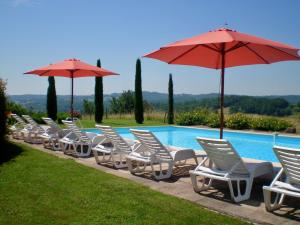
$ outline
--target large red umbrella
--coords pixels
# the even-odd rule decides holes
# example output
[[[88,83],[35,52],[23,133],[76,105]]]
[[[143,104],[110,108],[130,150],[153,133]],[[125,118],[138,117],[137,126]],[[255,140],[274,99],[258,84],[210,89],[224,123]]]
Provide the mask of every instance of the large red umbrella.
[[[111,75],[118,75],[117,73],[98,67],[90,65],[81,61],[77,59],[68,59],[54,64],[50,64],[49,66],[38,68],[38,69],[23,73],[26,74],[35,74],[41,76],[59,76],[71,78],[71,115],[73,119],[73,80],[74,78],[85,77],[94,76],[101,77]]]
[[[223,113],[224,99],[224,80],[225,68],[245,65],[258,64],[268,64],[281,61],[294,60],[300,60],[298,53],[299,49],[292,46],[242,33],[225,28],[223,28],[212,31],[167,45],[154,52],[144,55],[147,57],[157,59],[172,64],[189,65],[217,69],[221,69],[221,86],[220,107],[221,111],[220,116],[220,139],[224,138],[223,137],[224,117]]]

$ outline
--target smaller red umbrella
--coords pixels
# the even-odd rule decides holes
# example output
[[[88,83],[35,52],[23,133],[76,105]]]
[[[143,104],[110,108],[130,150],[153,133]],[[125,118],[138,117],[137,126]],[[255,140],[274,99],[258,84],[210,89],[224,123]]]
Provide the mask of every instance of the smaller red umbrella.
[[[71,115],[73,119],[73,80],[74,78],[85,77],[95,76],[100,77],[111,75],[118,75],[117,73],[98,67],[90,65],[81,61],[77,59],[73,58],[74,59],[67,59],[63,61],[54,64],[50,64],[49,66],[38,68],[38,69],[26,72],[23,74],[35,74],[41,76],[59,76],[71,78]]]

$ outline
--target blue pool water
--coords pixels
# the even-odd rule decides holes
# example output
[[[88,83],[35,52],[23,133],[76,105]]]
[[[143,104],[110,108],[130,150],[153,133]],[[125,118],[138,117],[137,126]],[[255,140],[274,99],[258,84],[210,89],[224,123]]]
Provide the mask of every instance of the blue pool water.
[[[273,152],[272,147],[274,144],[274,140],[273,135],[265,134],[248,133],[238,132],[232,132],[224,131],[224,138],[230,141],[235,148],[242,157],[250,158],[269,161],[274,162],[278,162],[277,158]],[[163,126],[161,127],[139,127],[134,129],[149,130],[153,132],[163,144],[183,147],[190,148],[197,150],[202,149],[200,145],[196,142],[196,137],[201,137],[218,138],[219,134],[219,130],[214,130],[198,128],[190,128],[171,126]],[[280,136],[275,137],[275,144],[277,145],[289,147],[300,148],[300,138],[294,137]],[[134,139],[133,135],[130,133],[129,128],[116,128],[117,132],[118,132],[124,137]],[[90,129],[85,131],[99,133],[99,129]]]

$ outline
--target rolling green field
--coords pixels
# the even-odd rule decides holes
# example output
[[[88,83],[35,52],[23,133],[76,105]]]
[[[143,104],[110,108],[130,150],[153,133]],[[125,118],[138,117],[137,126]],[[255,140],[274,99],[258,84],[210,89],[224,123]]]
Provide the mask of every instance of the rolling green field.
[[[112,118],[114,119],[108,119],[104,120],[101,124],[115,127],[119,127],[138,126],[149,126],[164,125],[168,125],[160,121],[150,120],[145,121],[143,124],[137,124],[134,119],[135,118],[120,118],[122,119],[115,118],[117,119]],[[95,122],[94,120],[84,119],[82,119],[81,122],[84,128],[94,128],[96,123]]]
[[[13,150],[19,154],[9,161],[0,165],[0,224],[112,224],[218,224],[246,224],[246,222],[210,211],[184,200],[154,191],[144,186],[79,164],[70,159],[61,159],[33,149],[21,144],[11,144],[5,151]]]
[[[107,118],[103,117],[103,125],[107,125],[115,127],[119,127],[140,126],[150,126],[165,125],[169,125],[164,121],[164,117],[163,113],[153,113],[149,114],[145,113],[145,117],[144,122],[143,124],[137,124],[134,118],[134,115],[130,114],[116,115],[111,115]],[[96,123],[95,123],[93,115],[92,117],[87,116],[83,116],[81,120],[79,121],[81,122],[83,127],[88,128],[94,128]]]

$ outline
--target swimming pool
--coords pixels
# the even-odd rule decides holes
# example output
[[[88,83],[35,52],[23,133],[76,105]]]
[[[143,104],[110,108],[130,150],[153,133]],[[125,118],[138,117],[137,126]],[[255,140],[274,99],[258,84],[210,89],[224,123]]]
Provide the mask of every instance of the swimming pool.
[[[230,141],[235,148],[242,157],[250,158],[269,161],[274,162],[278,162],[277,158],[273,152],[272,147],[274,144],[274,136],[271,134],[263,134],[240,132],[224,131],[224,138]],[[211,129],[193,128],[182,127],[172,126],[163,126],[159,127],[135,127],[135,129],[139,129],[148,130],[152,131],[159,139],[163,144],[183,147],[190,148],[197,150],[202,150],[201,146],[197,142],[195,138],[199,136],[201,137],[218,138],[219,134],[218,130]],[[278,136],[275,139],[275,144],[282,146],[300,148],[300,138],[296,137]],[[118,132],[124,137],[134,139],[133,135],[130,133],[129,128],[116,128],[117,132]],[[89,129],[85,131],[99,133],[99,129]]]

